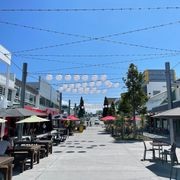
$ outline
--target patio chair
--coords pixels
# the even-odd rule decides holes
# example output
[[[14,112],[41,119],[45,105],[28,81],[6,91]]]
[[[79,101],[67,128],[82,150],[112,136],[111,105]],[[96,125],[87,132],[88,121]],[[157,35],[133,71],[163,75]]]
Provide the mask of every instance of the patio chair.
[[[146,143],[143,139],[144,148],[144,152],[143,161],[146,160],[147,160],[146,157],[146,152],[148,151],[152,152],[153,161],[155,158],[155,150],[152,148],[147,148]]]
[[[163,162],[165,160],[167,163],[168,159],[168,155],[170,157],[171,163],[175,164],[173,163],[176,162],[177,162],[178,165],[178,160],[176,154],[176,144],[174,143],[170,146],[172,147],[168,150],[164,150],[162,153],[162,158]]]
[[[177,179],[175,180],[180,179],[180,177],[178,177],[178,171],[180,168],[180,164],[179,166],[178,161],[176,153],[176,147],[175,143],[173,143],[169,151],[167,149],[166,151],[166,155],[165,153],[166,159],[167,161],[167,155],[171,156],[170,157],[170,166],[171,164],[170,169],[170,180],[172,179],[173,172],[175,171],[175,179]]]

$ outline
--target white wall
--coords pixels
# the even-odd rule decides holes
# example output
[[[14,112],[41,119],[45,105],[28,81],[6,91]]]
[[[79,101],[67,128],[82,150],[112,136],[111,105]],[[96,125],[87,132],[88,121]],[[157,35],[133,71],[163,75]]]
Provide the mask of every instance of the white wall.
[[[154,93],[152,92],[157,91],[163,92],[167,90],[166,86],[166,82],[149,82],[147,85],[147,93],[148,97],[150,97],[154,96]]]

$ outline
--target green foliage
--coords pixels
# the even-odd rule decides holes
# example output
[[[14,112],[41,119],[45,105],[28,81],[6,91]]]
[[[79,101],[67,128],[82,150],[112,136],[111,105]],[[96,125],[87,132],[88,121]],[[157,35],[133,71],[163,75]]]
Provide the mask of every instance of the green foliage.
[[[114,102],[112,100],[111,106],[108,110],[108,115],[113,116],[115,116],[116,115],[115,106]]]
[[[79,108],[78,117],[80,118],[84,117],[85,111],[84,105],[84,101],[82,97],[80,99],[80,103]]]
[[[148,99],[147,96],[144,91],[142,87],[144,79],[143,75],[140,71],[139,73],[137,68],[134,64],[130,64],[127,75],[127,77],[124,81],[127,88],[127,93],[125,93],[124,100],[125,102],[126,100],[128,104],[129,105],[125,104],[127,107],[131,112],[132,116],[134,116],[136,112],[140,114],[142,113],[142,114],[146,113],[145,103],[146,103]]]
[[[108,110],[109,108],[108,107],[109,103],[108,105],[108,100],[106,96],[104,99],[104,104],[102,105],[104,105],[103,109],[103,113],[102,116],[104,117],[108,115]]]

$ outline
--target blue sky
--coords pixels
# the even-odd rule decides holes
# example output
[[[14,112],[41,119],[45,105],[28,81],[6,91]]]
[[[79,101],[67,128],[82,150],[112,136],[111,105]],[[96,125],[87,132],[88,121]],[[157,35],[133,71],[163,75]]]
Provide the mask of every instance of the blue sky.
[[[108,79],[113,83],[120,83],[120,86],[115,88],[108,88],[104,85],[96,88],[101,90],[100,93],[87,94],[63,92],[63,100],[67,100],[71,99],[71,103],[78,103],[81,95],[87,104],[102,104],[104,96],[111,97],[119,97],[119,94],[125,91],[124,85],[122,78],[126,76],[127,69],[130,63],[137,65],[139,71],[143,71],[147,69],[165,69],[165,62],[170,62],[171,68],[174,68],[178,78],[180,75],[179,71],[180,67],[179,61],[180,53],[180,38],[179,34],[180,30],[180,9],[144,10],[99,11],[72,11],[50,12],[15,11],[5,12],[1,9],[60,9],[121,8],[133,8],[180,7],[180,2],[171,0],[167,1],[129,0],[124,1],[110,0],[78,0],[74,1],[60,0],[44,0],[34,1],[36,0],[26,1],[21,0],[17,1],[2,0],[0,10],[0,43],[12,53],[12,59],[11,72],[17,74],[17,78],[21,79],[23,61],[28,63],[28,81],[36,81],[40,75],[44,78],[48,74],[53,74],[53,79],[49,82],[57,89],[64,84],[69,83],[73,84],[78,83],[73,81],[56,81],[55,76],[59,74],[63,75],[70,74],[88,75],[90,79],[93,74],[98,76],[106,74]],[[107,35],[119,34],[112,36],[97,40],[93,40],[85,41],[90,38],[109,36]],[[129,33],[132,31],[159,25],[163,26]],[[35,29],[22,27],[21,25],[38,28],[42,30]],[[0,71],[5,71],[5,66],[1,65]],[[107,89],[107,93],[103,94],[102,89]],[[43,30],[50,30],[55,32],[47,32]],[[16,24],[16,26],[8,24],[6,23],[11,23]],[[92,81],[88,79],[87,83]],[[24,50],[32,50],[30,51],[23,51]],[[171,23],[171,25],[164,25]]]

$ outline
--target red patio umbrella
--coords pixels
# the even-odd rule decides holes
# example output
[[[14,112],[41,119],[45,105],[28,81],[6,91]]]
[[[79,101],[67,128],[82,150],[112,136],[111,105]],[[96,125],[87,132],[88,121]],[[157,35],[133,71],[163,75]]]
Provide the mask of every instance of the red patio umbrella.
[[[106,116],[102,118],[101,119],[101,120],[106,121],[116,120],[116,117],[112,116]]]
[[[63,120],[65,120],[76,121],[81,120],[73,115],[68,115],[70,116],[66,116],[68,117]]]

